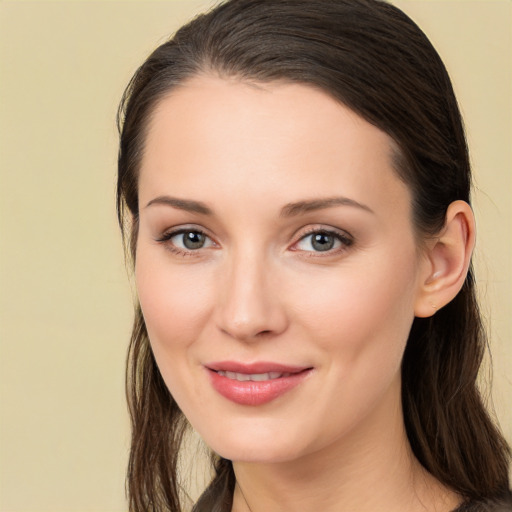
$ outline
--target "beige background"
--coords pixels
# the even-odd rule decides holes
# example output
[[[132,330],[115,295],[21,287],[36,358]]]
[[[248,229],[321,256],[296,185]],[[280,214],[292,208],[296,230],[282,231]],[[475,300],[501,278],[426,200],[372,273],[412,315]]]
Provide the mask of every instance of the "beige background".
[[[125,83],[149,51],[209,1],[0,1],[0,401],[0,511],[83,512],[126,510],[123,485],[129,437],[123,386],[124,361],[131,320],[131,295],[115,220],[114,197],[116,151],[115,110]],[[476,211],[479,219],[478,276],[486,314],[491,313],[495,408],[508,438],[512,441],[512,380],[510,366],[512,359],[512,206],[511,26],[512,4],[509,0],[465,1],[396,1],[423,27],[438,48],[452,74],[466,120],[476,176]]]

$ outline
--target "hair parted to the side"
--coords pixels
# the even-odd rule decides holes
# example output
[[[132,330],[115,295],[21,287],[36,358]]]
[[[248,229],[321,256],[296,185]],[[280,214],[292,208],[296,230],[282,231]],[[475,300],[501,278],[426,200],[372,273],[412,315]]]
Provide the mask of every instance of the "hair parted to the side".
[[[449,203],[458,199],[469,202],[471,181],[469,159],[460,112],[444,65],[424,33],[402,12],[383,0],[231,0],[194,19],[153,52],[136,72],[124,94],[119,111],[120,141],[117,194],[118,216],[130,254],[135,259],[138,221],[138,175],[148,123],[156,105],[171,89],[194,75],[205,73],[251,81],[284,81],[305,83],[321,89],[391,136],[396,145],[395,165],[398,176],[409,186],[413,197],[413,214],[418,240],[441,230]],[[402,365],[402,398],[407,435],[417,459],[439,480],[468,499],[496,499],[508,492],[509,448],[484,407],[476,384],[486,342],[475,295],[473,274],[471,269],[459,296],[432,317],[414,319]],[[163,382],[152,353],[140,307],[136,312],[128,360],[127,393],[132,423],[132,443],[127,481],[131,512],[181,511],[177,466],[178,454],[187,422]],[[235,478],[229,461],[217,458],[214,479],[195,511],[229,511]]]

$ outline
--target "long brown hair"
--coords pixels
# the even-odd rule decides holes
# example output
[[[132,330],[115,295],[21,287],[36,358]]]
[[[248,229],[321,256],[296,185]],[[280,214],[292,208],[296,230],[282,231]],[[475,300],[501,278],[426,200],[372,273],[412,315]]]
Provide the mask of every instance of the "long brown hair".
[[[120,142],[117,195],[118,216],[131,256],[135,259],[138,219],[137,178],[148,122],[158,102],[175,86],[202,72],[262,82],[278,80],[308,84],[320,88],[392,137],[396,145],[395,171],[412,191],[414,224],[419,238],[438,232],[443,225],[448,204],[457,199],[470,202],[470,166],[462,120],[451,83],[441,59],[423,32],[402,11],[380,0],[231,0],[194,19],[150,55],[133,77],[124,94],[119,111]],[[407,434],[415,456],[432,475],[467,499],[497,498],[508,492],[509,447],[487,413],[476,385],[486,341],[475,296],[473,272],[470,268],[463,288],[454,300],[431,318],[415,318],[402,363],[402,401]],[[152,353],[140,307],[136,313],[128,360],[127,393],[132,423],[132,445],[127,479],[131,511],[181,510],[178,459],[187,422],[163,382]],[[231,462],[215,457],[215,477],[196,510],[229,510],[234,478]]]

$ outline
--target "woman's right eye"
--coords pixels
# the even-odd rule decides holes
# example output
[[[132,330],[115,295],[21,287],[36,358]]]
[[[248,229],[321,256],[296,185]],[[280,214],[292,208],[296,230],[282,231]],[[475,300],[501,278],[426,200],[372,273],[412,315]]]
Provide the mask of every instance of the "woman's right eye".
[[[202,231],[195,229],[182,229],[177,231],[172,231],[165,234],[157,240],[159,242],[169,244],[171,250],[174,250],[181,253],[184,252],[192,252],[201,249],[213,246],[216,244]]]

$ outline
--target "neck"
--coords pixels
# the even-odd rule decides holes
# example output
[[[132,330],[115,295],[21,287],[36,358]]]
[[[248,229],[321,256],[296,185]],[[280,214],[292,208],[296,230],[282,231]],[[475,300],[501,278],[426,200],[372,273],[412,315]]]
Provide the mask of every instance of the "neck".
[[[395,415],[389,415],[389,408],[385,417],[390,419],[386,422],[376,421],[374,415],[347,435],[334,446],[329,444],[325,449],[304,455],[289,462],[263,463],[233,462],[237,482],[234,495],[232,512],[282,512],[292,510],[296,512],[346,512],[361,511],[384,512],[447,512],[454,509],[460,501],[459,497],[426,472],[413,455],[405,431],[399,398],[392,404]]]

